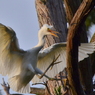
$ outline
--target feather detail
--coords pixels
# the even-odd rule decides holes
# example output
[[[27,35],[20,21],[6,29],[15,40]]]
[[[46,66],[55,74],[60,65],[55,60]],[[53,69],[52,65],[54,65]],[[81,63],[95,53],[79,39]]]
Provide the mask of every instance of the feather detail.
[[[20,75],[17,75],[9,79],[9,82],[11,89],[20,93],[23,93],[21,92],[25,93],[29,93],[30,91],[30,87],[29,83],[26,85],[25,86],[22,82],[22,80],[20,80]]]
[[[19,47],[17,38],[15,33],[12,29],[5,26],[1,24],[0,25],[0,73],[3,75],[7,75],[11,77],[12,76],[14,76],[14,74],[17,75],[20,73],[20,68],[22,61],[23,56],[25,52],[26,51],[21,50]],[[16,68],[17,67],[19,68]]]
[[[37,67],[43,71],[44,72],[49,65],[53,60],[53,58],[58,56],[60,53],[60,56],[57,61],[58,63],[58,61],[62,61],[62,62],[56,65],[51,69],[53,70],[48,70],[46,74],[47,75],[52,78],[66,67],[66,55],[67,57],[66,52],[66,47],[67,43],[65,42],[61,43],[58,43],[54,44],[49,47],[45,49],[40,51],[38,56],[38,60]],[[92,43],[82,43],[80,47],[79,45],[79,61],[81,61],[90,56],[87,54],[92,54],[95,50],[95,42]],[[34,82],[42,82],[47,80],[44,76],[43,78],[39,80],[39,78],[35,76],[32,80]]]
[[[39,51],[44,45],[45,41],[44,37],[47,35],[56,35],[54,31],[52,33],[47,29],[51,27],[48,25],[43,26],[39,31],[38,38],[39,36],[39,41],[38,45],[31,49],[26,51],[20,49],[19,46],[15,31],[9,27],[3,26],[5,25],[0,24],[0,74],[6,75],[10,78],[9,81],[10,86],[14,91],[25,92],[29,92],[29,83],[33,77],[33,81],[36,82],[42,82],[48,80],[45,77],[41,79],[38,79],[35,75],[34,79],[33,76],[38,72],[35,72],[36,64],[38,65],[36,66],[44,72],[48,66],[52,63],[53,59],[59,56],[57,62],[62,61],[62,62],[54,66],[52,66],[54,67],[45,74],[49,76],[49,77],[53,77],[61,71],[66,67],[66,47],[67,43],[66,42],[53,44],[53,45],[39,52]],[[95,42],[91,43],[82,43],[80,47],[79,45],[79,61],[83,60],[83,59],[88,57],[88,54],[90,54],[94,52],[95,50]],[[30,67],[27,66],[29,66],[33,67],[32,70],[28,68]]]

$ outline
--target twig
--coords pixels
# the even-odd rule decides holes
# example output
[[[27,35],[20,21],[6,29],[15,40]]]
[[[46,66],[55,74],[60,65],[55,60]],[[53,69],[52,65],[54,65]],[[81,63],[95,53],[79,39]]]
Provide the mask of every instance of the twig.
[[[30,93],[32,94],[41,95],[45,95],[45,89],[41,88],[39,88],[31,87],[30,90],[31,90]]]
[[[48,93],[51,95],[49,88],[47,84],[48,81],[41,83],[34,83],[31,85],[36,85],[40,84],[44,85],[47,89]],[[45,91],[44,90],[44,92],[45,92]]]
[[[48,84],[48,81],[46,81],[45,85],[49,94],[52,95],[47,84]]]
[[[4,90],[6,94],[7,95],[24,95],[22,94],[11,94],[9,93],[10,87],[10,86],[7,82],[7,85],[4,80],[4,78],[2,78],[3,82],[3,84],[1,84],[4,89]]]
[[[35,85],[40,84],[45,85],[45,81],[44,83],[34,83],[31,85]]]
[[[61,76],[59,76],[61,80],[61,83],[63,87],[63,90],[65,90],[63,81],[62,80],[62,73],[60,71],[59,75]]]
[[[49,69],[51,66],[51,70],[52,69],[54,65],[59,63],[63,61],[56,62],[57,59],[59,58],[60,54],[55,58],[55,56],[52,62],[45,71],[40,77],[40,80],[42,78]]]
[[[3,82],[3,84],[1,84],[4,89],[4,91],[5,91],[7,95],[10,95],[9,91],[10,89],[10,87],[8,83],[6,84],[4,80],[4,78],[2,78]]]

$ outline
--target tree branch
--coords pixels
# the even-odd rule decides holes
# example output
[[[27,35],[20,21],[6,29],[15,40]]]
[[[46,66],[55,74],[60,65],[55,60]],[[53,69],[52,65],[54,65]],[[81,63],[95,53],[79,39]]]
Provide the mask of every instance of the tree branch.
[[[95,2],[95,0],[83,0],[83,1],[80,6],[79,8],[75,14],[71,22],[68,32],[68,37],[67,41],[68,39],[67,46],[67,66],[68,76],[69,82],[71,89],[72,95],[84,95],[84,93],[80,83],[78,67],[78,47],[80,44],[80,40],[79,40],[80,38],[79,33],[81,32],[77,31],[79,28],[82,22],[82,21],[87,14],[88,16],[88,14],[94,6]]]
[[[56,62],[60,55],[59,54],[56,58],[54,57],[53,61],[51,63],[44,72],[39,78],[41,79],[46,73],[50,68],[52,69],[54,65],[58,64],[63,61]],[[53,78],[52,77],[52,79],[53,79]],[[55,80],[56,80],[56,79],[55,78]]]
[[[10,87],[8,83],[6,84],[4,80],[4,78],[1,80],[3,80],[3,84],[1,84],[4,89],[4,90],[6,93],[6,95],[10,95],[9,91],[10,89]]]
[[[85,92],[89,94],[93,91],[92,80],[92,74],[91,74],[93,66],[91,69],[91,65],[90,58],[86,58],[86,59],[80,62],[79,65],[80,77],[81,75],[80,80],[84,88]],[[70,23],[71,21],[74,16],[74,15],[79,7],[79,6],[81,3],[81,1],[79,0],[64,0],[64,3],[66,7],[65,6],[66,10],[66,15],[68,20],[67,20],[70,25]],[[82,22],[82,25],[81,26],[77,31],[81,32],[80,31],[82,32],[78,35],[80,35],[80,42],[83,43],[87,43],[88,41],[87,33],[85,23],[86,17]]]

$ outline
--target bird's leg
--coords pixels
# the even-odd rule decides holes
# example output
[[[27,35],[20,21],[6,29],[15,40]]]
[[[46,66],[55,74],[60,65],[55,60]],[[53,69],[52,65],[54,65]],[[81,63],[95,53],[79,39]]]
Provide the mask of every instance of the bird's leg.
[[[28,64],[28,68],[31,72],[35,73],[35,71],[31,64]]]
[[[38,68],[35,68],[36,74],[41,79],[42,77],[41,77],[42,75],[49,79],[51,78],[46,75],[39,69]],[[39,73],[41,76],[38,75]],[[44,75],[43,75],[44,74]]]
[[[45,74],[49,69],[51,67],[52,69],[54,65],[60,63],[62,61],[56,62],[56,61],[59,57],[61,55],[59,54],[55,59],[55,56],[52,62],[45,71],[44,74],[40,69],[36,68],[35,69],[35,70],[37,74],[36,74],[40,79],[44,76],[50,80],[61,80],[59,79],[51,78]],[[41,74],[41,76],[37,75],[40,74]]]
[[[41,78],[40,79],[44,76],[50,80],[61,80],[59,79],[51,78],[48,76],[44,74],[46,73],[43,73],[40,69],[36,68],[35,67],[36,75],[39,77],[37,78]],[[42,76],[37,75],[40,74]]]
[[[34,73],[41,79],[42,77],[39,76],[39,74],[43,74],[43,73],[40,69],[36,68],[34,69],[30,63],[28,66],[28,68],[29,70]],[[49,79],[51,79],[51,78],[44,74],[43,76],[44,76]]]
[[[43,73],[40,69],[36,68],[34,69],[30,63],[28,66],[28,68],[29,70],[38,76],[38,78],[42,79],[40,78],[43,78],[38,75],[41,74],[44,76],[49,79],[51,79],[51,78],[44,74],[44,75],[43,74]]]

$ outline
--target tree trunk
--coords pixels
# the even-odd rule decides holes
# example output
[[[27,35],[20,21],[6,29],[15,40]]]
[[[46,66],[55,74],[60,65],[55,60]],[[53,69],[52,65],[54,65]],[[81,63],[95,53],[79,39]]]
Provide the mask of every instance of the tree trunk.
[[[67,51],[67,65],[68,75],[69,83],[71,87],[72,95],[84,95],[82,88],[80,84],[79,76],[78,67],[78,53],[75,52],[78,52],[78,45],[80,44],[79,41],[79,31],[77,31],[81,26],[81,22],[82,24],[87,15],[91,10],[94,6],[95,2],[94,0],[86,0],[86,3],[85,0],[83,0],[83,1],[79,8],[75,14],[71,22],[68,33],[69,33],[68,36]]]
[[[85,92],[89,94],[92,92],[92,76],[91,72],[92,68],[91,70],[91,64],[89,58],[86,59],[81,62],[80,62],[79,66],[80,68],[81,80],[82,84],[84,87]],[[67,14],[68,23],[70,24],[72,19],[74,16],[74,15],[76,12],[81,2],[79,1],[81,0],[64,0],[64,1],[66,8],[66,16]],[[81,32],[80,31],[82,32],[78,34],[80,34],[80,42],[83,43],[87,43],[88,41],[86,29],[86,27],[84,23],[84,21],[81,26],[77,31]]]
[[[95,52],[90,56],[91,58],[91,62],[92,64],[91,63],[92,69],[92,78],[94,76],[95,72]],[[92,38],[90,42],[95,42],[95,33],[94,33]]]
[[[46,42],[45,47],[47,47],[57,42],[63,42],[64,41],[65,42],[66,41],[67,33],[67,23],[65,15],[65,13],[63,5],[62,0],[47,0],[46,4],[43,3],[42,0],[36,0],[36,6],[38,18],[40,27],[44,24],[46,24],[53,25],[56,30],[57,31],[61,34],[57,35],[60,37],[56,39],[52,36],[47,36],[46,38]]]
[[[52,44],[57,43],[55,42],[59,42],[66,41],[67,31],[67,23],[65,15],[65,13],[62,0],[36,0],[36,6],[38,17],[40,27],[44,24],[46,24],[53,25],[56,30],[56,31],[60,32],[59,36],[58,34],[59,38],[56,38],[51,36],[47,36],[46,39],[46,43],[44,47],[45,48],[51,45]],[[49,94],[54,95],[56,95],[55,92],[54,88],[58,88],[59,86],[59,82],[55,82],[55,81],[52,82],[48,81],[48,85],[47,85],[49,88],[50,92]],[[76,8],[73,12],[73,13],[70,19],[71,20],[74,15],[74,14],[77,9]],[[84,35],[83,39],[85,36],[86,42],[87,40],[87,36]],[[82,26],[81,30],[82,29],[81,31],[83,31],[83,28],[85,32],[85,30]],[[70,93],[66,92],[68,93],[64,95],[70,95]],[[73,21],[72,25],[74,24],[78,24],[74,22]],[[61,93],[64,93],[64,89],[63,92]],[[83,15],[82,12],[81,14]],[[84,31],[83,33],[85,34]],[[47,95],[48,95],[48,94],[44,94]],[[83,95],[83,93],[81,94]],[[77,48],[76,49],[77,51]],[[77,62],[77,59],[76,60]],[[80,88],[81,90],[81,87]]]
[[[47,36],[46,38],[46,42],[44,48],[48,47],[53,44],[56,43],[60,42],[64,42],[66,41],[67,33],[67,24],[66,17],[64,9],[62,0],[47,0],[45,3],[45,0],[36,0],[36,7],[39,23],[40,27],[44,24],[46,24],[53,25],[56,31],[57,31],[61,34],[58,34],[59,38],[56,38],[52,36]],[[56,95],[56,91],[54,91],[58,89],[62,86],[60,86],[61,82],[55,81],[48,81],[47,86],[50,91],[50,93],[48,94],[55,95]],[[61,91],[63,93],[65,93],[62,88]],[[48,95],[46,92],[45,95]],[[70,92],[65,92],[68,93]]]

